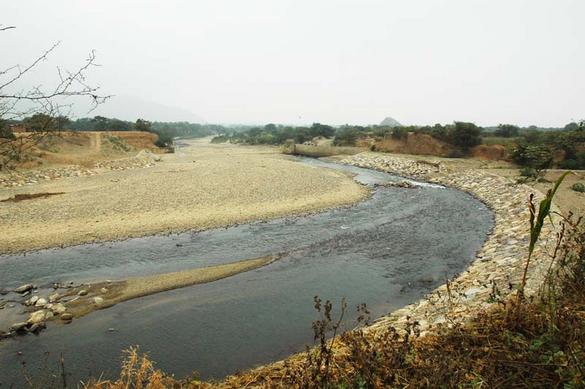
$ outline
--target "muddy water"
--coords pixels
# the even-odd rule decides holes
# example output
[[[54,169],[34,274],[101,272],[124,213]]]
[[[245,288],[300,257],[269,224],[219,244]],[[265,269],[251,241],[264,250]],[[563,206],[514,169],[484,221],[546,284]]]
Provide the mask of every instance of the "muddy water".
[[[53,282],[119,279],[134,275],[151,274],[224,263],[276,253],[284,253],[283,258],[269,266],[208,284],[199,285],[133,300],[79,319],[67,326],[54,324],[39,336],[27,336],[0,341],[0,384],[22,383],[21,363],[25,360],[28,372],[35,377],[47,377],[47,371],[55,369],[59,355],[63,354],[70,382],[92,375],[116,376],[122,349],[137,344],[154,359],[159,367],[178,376],[186,376],[196,369],[204,377],[218,377],[280,358],[304,348],[312,339],[311,322],[317,317],[312,307],[313,295],[339,303],[344,297],[348,302],[347,328],[354,324],[356,304],[366,302],[375,317],[414,301],[466,267],[482,244],[493,223],[490,211],[481,203],[467,194],[446,188],[423,184],[416,188],[376,187],[371,198],[355,206],[303,217],[281,219],[201,232],[152,237],[0,257],[0,286],[9,288],[28,281],[41,285]],[[312,160],[302,160],[311,165],[345,170],[355,174],[358,181],[370,185],[404,180],[384,173]],[[1,316],[22,308],[16,307],[0,311]]]

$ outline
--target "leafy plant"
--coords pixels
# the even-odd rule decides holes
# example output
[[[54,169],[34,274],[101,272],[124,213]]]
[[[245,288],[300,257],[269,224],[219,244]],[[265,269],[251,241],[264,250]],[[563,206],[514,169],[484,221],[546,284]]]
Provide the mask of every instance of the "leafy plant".
[[[572,190],[581,193],[585,193],[585,184],[578,182],[579,183],[574,183],[571,187]]]

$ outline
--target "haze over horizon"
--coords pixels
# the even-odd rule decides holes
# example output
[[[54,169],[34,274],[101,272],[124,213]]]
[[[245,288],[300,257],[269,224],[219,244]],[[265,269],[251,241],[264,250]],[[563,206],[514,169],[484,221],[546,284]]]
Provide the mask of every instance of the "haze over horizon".
[[[373,124],[390,116],[405,124],[449,123],[455,120],[471,121],[484,126],[507,122],[520,125],[561,126],[573,120],[585,119],[582,102],[585,89],[585,51],[581,45],[585,31],[579,23],[585,13],[585,2],[574,0],[490,0],[439,0],[406,2],[375,0],[273,1],[265,0],[235,1],[124,1],[83,2],[68,0],[55,2],[35,1],[4,3],[0,24],[17,28],[0,33],[2,48],[2,69],[16,64],[27,65],[58,40],[62,44],[28,80],[33,84],[51,85],[57,78],[55,67],[76,68],[94,48],[101,66],[93,69],[88,80],[101,86],[103,94],[134,96],[157,106],[171,107],[170,118],[192,115],[210,123],[288,123]],[[113,100],[98,113],[116,112],[127,119],[137,114],[131,104],[125,108]]]

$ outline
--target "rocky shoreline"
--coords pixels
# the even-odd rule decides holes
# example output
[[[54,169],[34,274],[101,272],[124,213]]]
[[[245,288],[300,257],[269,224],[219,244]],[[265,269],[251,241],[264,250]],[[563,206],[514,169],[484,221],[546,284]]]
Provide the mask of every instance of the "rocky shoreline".
[[[516,184],[512,180],[476,169],[456,170],[442,162],[427,162],[396,156],[364,153],[341,160],[345,164],[387,172],[443,185],[467,192],[488,206],[494,213],[494,227],[472,264],[459,276],[431,292],[415,303],[404,307],[378,319],[369,327],[368,331],[378,331],[392,326],[402,328],[409,322],[417,321],[422,332],[427,331],[438,325],[449,325],[464,321],[472,314],[489,308],[494,302],[503,301],[514,292],[519,284],[528,252],[529,234],[529,221],[528,198],[533,192],[536,201],[540,201],[544,195],[523,184]],[[538,291],[550,264],[547,248],[556,238],[553,225],[548,221],[543,228],[540,242],[535,250],[529,271],[529,277],[525,292],[528,297],[534,296]],[[554,224],[559,219],[553,216]]]

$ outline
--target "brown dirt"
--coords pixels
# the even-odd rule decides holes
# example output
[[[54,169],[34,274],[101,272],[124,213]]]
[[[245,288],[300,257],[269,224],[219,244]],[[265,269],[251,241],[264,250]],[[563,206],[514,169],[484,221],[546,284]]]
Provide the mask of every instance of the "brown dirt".
[[[429,155],[436,155],[445,157],[451,154],[454,149],[451,145],[436,139],[429,135],[425,134],[419,134],[409,133],[405,139],[396,140],[390,137],[377,141],[374,144],[376,151],[404,154]]]
[[[73,164],[87,167],[91,166],[97,161],[126,157],[131,153],[135,154],[139,150],[145,149],[155,152],[162,152],[154,143],[159,137],[155,134],[146,132],[134,131],[84,132],[72,132],[64,131],[48,137],[28,150],[25,157],[18,167],[22,169],[33,168],[40,166],[63,165],[69,165]],[[28,133],[17,133],[17,137],[26,137]]]

